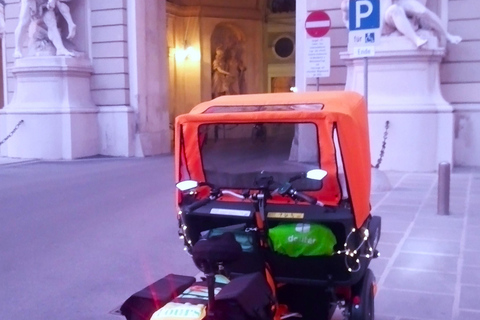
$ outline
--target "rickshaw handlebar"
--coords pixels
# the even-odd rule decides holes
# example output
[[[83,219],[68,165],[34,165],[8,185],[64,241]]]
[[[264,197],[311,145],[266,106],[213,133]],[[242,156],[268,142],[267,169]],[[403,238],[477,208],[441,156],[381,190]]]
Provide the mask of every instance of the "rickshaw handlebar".
[[[292,194],[292,198],[297,198],[302,200],[312,205],[319,203],[317,199],[304,193],[297,191],[293,191]]]
[[[218,193],[197,201],[187,206],[186,210],[191,212],[205,205],[211,201],[216,199],[220,197],[225,194],[233,196],[240,199],[253,199],[256,197],[250,193],[250,195],[242,194],[237,193],[230,190],[218,190],[217,189]],[[300,200],[308,203],[312,205],[316,205],[323,206],[323,204],[315,198],[304,193],[291,188],[289,193],[286,194],[295,200]]]

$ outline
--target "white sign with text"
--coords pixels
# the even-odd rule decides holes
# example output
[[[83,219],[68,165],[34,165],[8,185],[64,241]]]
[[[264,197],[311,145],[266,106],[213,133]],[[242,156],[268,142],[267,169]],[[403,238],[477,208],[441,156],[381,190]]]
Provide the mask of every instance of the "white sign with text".
[[[306,60],[305,66],[306,78],[311,78],[330,77],[330,64],[331,56],[330,52],[331,44],[329,37],[324,37],[320,38],[314,38],[306,39]]]
[[[357,58],[360,57],[373,57],[375,54],[375,47],[373,46],[364,46],[360,47],[354,47],[353,50],[353,57]]]

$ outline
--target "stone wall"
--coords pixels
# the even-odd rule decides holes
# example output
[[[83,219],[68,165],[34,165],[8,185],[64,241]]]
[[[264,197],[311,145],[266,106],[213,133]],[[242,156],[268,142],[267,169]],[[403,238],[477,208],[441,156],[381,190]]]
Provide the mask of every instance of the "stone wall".
[[[287,13],[271,13],[267,15],[266,31],[265,38],[264,56],[267,64],[267,74],[265,87],[267,92],[277,92],[290,91],[290,88],[295,86],[295,45],[289,56],[285,45],[286,41],[291,41],[295,44],[295,12]],[[281,42],[285,43],[283,49],[277,45]],[[284,54],[279,56],[279,52]],[[278,51],[279,48],[283,51]]]
[[[452,33],[460,35],[464,40],[458,45],[449,45],[447,54],[441,66],[441,73],[442,91],[446,99],[455,107],[455,136],[454,153],[455,165],[474,166],[480,166],[480,58],[479,54],[480,50],[480,8],[478,0],[449,0],[448,5],[448,28]]]
[[[129,96],[128,44],[127,41],[127,9],[126,1],[122,0],[95,0],[90,1],[91,17],[91,57],[94,69],[94,73],[92,77],[92,94],[95,104],[101,108],[112,106],[126,106],[130,105]]]
[[[6,24],[4,40],[4,67],[3,69],[6,74],[4,86],[6,95],[5,104],[6,105],[11,101],[15,88],[15,81],[11,72],[9,72],[9,68],[13,66],[14,62],[13,54],[14,52],[14,31],[16,26],[18,22],[18,16],[20,8],[20,0],[7,0],[5,8],[5,18]]]

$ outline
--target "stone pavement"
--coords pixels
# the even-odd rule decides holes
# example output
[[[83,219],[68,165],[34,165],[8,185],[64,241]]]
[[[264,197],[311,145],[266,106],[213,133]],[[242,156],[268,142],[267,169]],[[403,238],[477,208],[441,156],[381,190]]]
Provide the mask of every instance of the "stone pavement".
[[[451,177],[450,216],[437,216],[437,178],[435,174],[407,173],[387,173],[393,188],[389,192],[372,195],[373,213],[382,217],[382,234],[379,245],[381,257],[372,262],[371,266],[377,278],[379,289],[376,301],[376,320],[383,320],[445,320],[456,319],[461,320],[480,319],[480,211],[480,170],[454,169]]]
[[[454,169],[451,179],[450,216],[437,216],[437,176],[433,173],[409,173],[387,172],[392,187],[390,191],[371,195],[373,213],[382,217],[382,234],[379,245],[381,256],[370,264],[378,280],[379,289],[375,302],[377,320],[480,320],[480,211],[480,169]],[[91,160],[87,163],[83,161],[50,162],[38,161],[21,162],[0,158],[0,191],[9,174],[23,176],[35,174],[35,167],[53,175],[60,162],[66,170],[61,174],[69,174],[74,170],[83,170],[72,176],[82,187],[82,199],[100,199],[97,195],[89,196],[88,192],[97,193],[107,187],[94,187],[113,177],[116,171],[121,176],[115,183],[114,194],[122,195],[122,211],[126,211],[126,197],[133,192],[129,188],[140,191],[145,187],[141,183],[153,174],[147,173],[132,184],[133,178],[128,175],[130,171],[137,176],[142,172],[142,167],[156,173],[148,191],[149,199],[154,200],[144,212],[148,212],[148,219],[140,215],[142,207],[141,197],[131,197],[130,205],[143,222],[160,223],[156,228],[172,229],[164,224],[174,224],[172,215],[165,213],[168,221],[156,211],[166,200],[158,201],[150,197],[160,193],[169,199],[175,187],[166,180],[156,187],[153,181],[172,179],[173,159],[170,155],[156,158],[115,160],[111,159]],[[133,250],[141,250],[142,243],[157,245],[148,249],[148,261],[155,261],[154,254],[168,248],[171,256],[181,249],[174,232],[155,239],[157,230],[150,228],[137,239],[133,247],[127,239],[120,238],[123,231],[117,224],[122,217],[117,215],[111,225],[99,225],[91,230],[100,232],[101,227],[109,228],[114,227],[114,233],[106,229],[102,232],[117,237],[122,246],[117,248],[114,241],[107,242],[109,250],[103,253],[111,271],[82,279],[83,273],[73,266],[70,272],[78,274],[75,284],[86,282],[78,288],[72,285],[72,292],[62,287],[63,295],[72,301],[63,304],[62,308],[70,308],[70,319],[121,319],[108,314],[133,292],[149,284],[127,261],[118,260],[114,253],[123,259],[138,254]],[[37,314],[48,315],[50,310],[57,310],[59,302],[28,297],[30,290],[9,290],[7,294],[4,287],[0,286],[0,296],[5,295],[13,302],[34,304]],[[152,280],[168,273],[192,272],[193,268],[183,267],[186,260],[176,261],[181,270],[169,270],[172,259],[156,262],[160,272],[152,274]],[[11,307],[0,309],[0,318],[31,319],[30,315],[23,317]],[[92,270],[97,258],[90,259],[86,249],[74,254],[82,254],[82,269]],[[39,268],[35,273],[35,280],[48,282],[54,276]],[[48,186],[48,193],[58,195],[75,187],[75,180],[64,190],[56,190],[54,185]],[[132,225],[136,218],[129,213],[125,225]],[[60,221],[68,228],[68,216],[63,216]],[[31,230],[48,227],[45,222]],[[106,170],[110,170],[108,179],[101,175]],[[122,268],[111,268],[115,260]],[[107,276],[110,288],[104,288]],[[80,236],[89,237],[90,233],[84,232]],[[178,256],[185,260],[183,253],[179,251]],[[15,276],[15,271],[8,271],[13,272],[6,281]],[[18,305],[19,310],[25,310],[25,306]],[[81,239],[77,243],[91,243]],[[107,191],[102,197],[111,197]],[[4,214],[0,209],[0,221]],[[1,316],[7,309],[10,313]],[[333,319],[341,319],[338,314]],[[167,212],[172,209],[169,203]],[[53,292],[59,290],[48,288]]]

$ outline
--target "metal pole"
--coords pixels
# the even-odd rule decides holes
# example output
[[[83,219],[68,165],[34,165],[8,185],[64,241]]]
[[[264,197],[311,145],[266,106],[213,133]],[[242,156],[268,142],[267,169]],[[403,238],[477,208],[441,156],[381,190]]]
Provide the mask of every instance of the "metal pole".
[[[449,209],[450,187],[450,163],[446,162],[440,162],[438,169],[438,192],[437,215],[449,215]]]
[[[368,57],[364,57],[364,95],[367,106],[368,106]]]
[[[319,78],[318,76],[316,79],[316,91],[318,92],[320,87]]]

